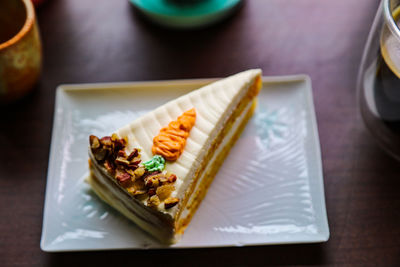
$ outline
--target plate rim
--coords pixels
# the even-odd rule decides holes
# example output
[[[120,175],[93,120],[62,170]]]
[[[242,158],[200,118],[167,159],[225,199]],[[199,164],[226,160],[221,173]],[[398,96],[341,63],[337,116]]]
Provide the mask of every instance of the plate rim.
[[[262,76],[263,85],[268,84],[284,83],[303,82],[306,84],[305,89],[305,104],[308,106],[310,114],[310,124],[312,128],[313,136],[312,140],[315,144],[315,152],[318,160],[315,162],[318,175],[318,190],[321,195],[320,199],[321,211],[321,217],[323,228],[317,233],[312,235],[316,237],[312,240],[300,240],[276,242],[270,243],[266,242],[240,245],[236,244],[227,245],[227,244],[187,246],[188,247],[167,246],[159,248],[131,247],[96,248],[78,249],[62,249],[52,248],[46,239],[48,220],[49,204],[49,195],[55,179],[49,178],[53,176],[55,169],[54,165],[56,149],[54,143],[60,131],[59,123],[57,120],[57,108],[61,103],[62,94],[70,92],[76,93],[83,92],[115,89],[122,90],[136,90],[143,86],[148,87],[158,86],[167,88],[176,85],[193,87],[193,90],[222,78],[207,78],[185,79],[133,81],[116,82],[94,83],[60,84],[56,89],[52,131],[48,164],[48,168],[46,178],[45,196],[43,208],[42,230],[41,234],[40,245],[41,250],[47,252],[63,252],[86,251],[123,250],[176,249],[211,248],[220,247],[264,246],[269,245],[298,244],[320,243],[329,241],[330,233],[327,213],[321,150],[318,127],[312,89],[312,82],[310,76],[306,74],[295,74],[293,75],[271,76]]]

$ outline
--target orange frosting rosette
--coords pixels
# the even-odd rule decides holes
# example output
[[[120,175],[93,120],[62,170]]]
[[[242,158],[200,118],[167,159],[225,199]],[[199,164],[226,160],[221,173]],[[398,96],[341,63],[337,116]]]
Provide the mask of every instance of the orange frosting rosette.
[[[194,108],[193,108],[185,112],[174,121],[170,122],[168,126],[162,128],[157,136],[153,140],[152,153],[163,156],[166,160],[173,161],[177,160],[183,152],[188,137],[191,129],[194,126],[196,118],[196,113]]]

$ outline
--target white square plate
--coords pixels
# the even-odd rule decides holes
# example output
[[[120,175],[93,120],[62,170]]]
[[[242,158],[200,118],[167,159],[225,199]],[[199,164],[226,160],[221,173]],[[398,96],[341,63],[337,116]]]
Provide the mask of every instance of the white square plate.
[[[323,242],[330,238],[325,206],[320,148],[309,76],[300,76],[264,77],[256,112],[222,166],[203,201],[180,242],[170,247],[182,248]],[[69,251],[88,250],[161,248],[165,247],[144,233],[134,224],[97,198],[83,180],[88,175],[87,158],[88,135],[93,134],[99,136],[110,135],[113,131],[146,112],[170,100],[213,81],[209,80],[190,80],[100,84],[62,85],[57,90],[53,130],[48,173],[41,244],[43,251]]]

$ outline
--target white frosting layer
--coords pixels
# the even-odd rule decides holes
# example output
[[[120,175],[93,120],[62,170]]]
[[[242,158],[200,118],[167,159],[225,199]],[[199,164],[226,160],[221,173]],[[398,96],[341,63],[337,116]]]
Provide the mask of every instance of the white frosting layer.
[[[243,72],[218,81],[187,94],[167,103],[151,112],[144,115],[133,122],[123,127],[116,132],[119,137],[127,137],[128,141],[128,150],[135,148],[140,148],[143,162],[150,159],[153,156],[151,150],[153,143],[153,138],[158,134],[160,129],[179,117],[184,112],[192,108],[196,109],[196,121],[187,140],[185,148],[181,156],[175,162],[167,163],[166,169],[171,172],[177,175],[178,179],[175,183],[176,191],[172,194],[180,198],[184,195],[204,157],[219,132],[240,101],[247,92],[248,87],[253,83],[257,76],[261,76],[261,70],[256,69]],[[162,204],[158,209],[171,214],[172,217],[177,211],[177,207],[164,211]]]

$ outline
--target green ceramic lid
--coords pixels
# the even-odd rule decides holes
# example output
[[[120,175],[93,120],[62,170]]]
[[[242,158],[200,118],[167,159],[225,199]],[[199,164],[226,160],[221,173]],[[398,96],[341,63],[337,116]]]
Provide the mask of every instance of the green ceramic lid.
[[[130,0],[134,5],[152,20],[157,23],[165,26],[177,28],[193,28],[208,25],[216,22],[228,16],[233,9],[242,1],[240,0]]]

